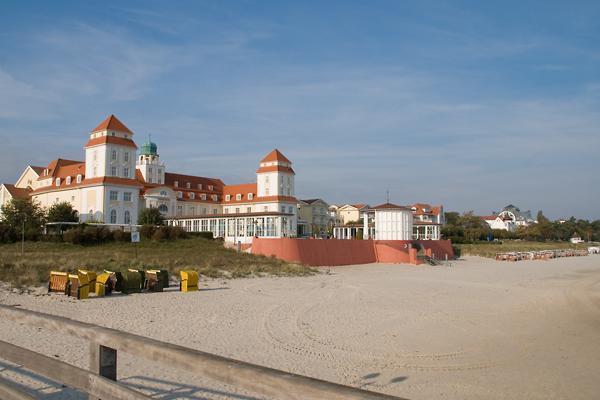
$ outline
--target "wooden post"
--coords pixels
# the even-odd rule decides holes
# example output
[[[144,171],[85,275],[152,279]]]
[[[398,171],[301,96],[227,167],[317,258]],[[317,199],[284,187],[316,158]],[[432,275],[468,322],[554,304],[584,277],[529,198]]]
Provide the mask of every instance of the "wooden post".
[[[108,379],[115,381],[117,380],[117,350],[98,344],[94,342],[90,342],[90,371]],[[90,394],[89,400],[102,400]]]

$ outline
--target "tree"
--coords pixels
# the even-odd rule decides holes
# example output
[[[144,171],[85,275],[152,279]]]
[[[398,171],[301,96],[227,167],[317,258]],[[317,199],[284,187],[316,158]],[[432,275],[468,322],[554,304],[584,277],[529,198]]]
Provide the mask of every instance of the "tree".
[[[52,205],[48,210],[47,221],[50,222],[78,222],[79,220],[77,211],[73,209],[72,205],[68,202],[60,202]]]
[[[148,208],[144,209],[139,213],[138,220],[138,224],[145,225],[164,225],[164,219],[158,208],[152,207]]]
[[[446,225],[454,226],[458,226],[459,225],[460,215],[458,212],[445,212],[444,216]]]
[[[9,236],[14,240],[21,236],[24,228],[25,237],[30,240],[38,238],[42,231],[43,224],[45,223],[45,212],[38,203],[29,199],[20,199],[14,198],[1,207],[2,215],[1,224],[8,226],[10,231]]]

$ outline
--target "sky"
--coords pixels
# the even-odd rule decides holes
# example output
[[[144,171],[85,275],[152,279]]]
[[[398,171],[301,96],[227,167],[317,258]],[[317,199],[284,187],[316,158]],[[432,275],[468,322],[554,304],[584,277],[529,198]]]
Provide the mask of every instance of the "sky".
[[[596,1],[249,1],[162,1],[42,2],[3,0],[0,6],[0,182],[14,183],[27,164],[44,166],[57,157],[80,160],[90,130],[112,113],[131,129],[139,146],[151,136],[168,171],[220,178],[227,184],[253,182],[259,160],[275,147],[292,160],[296,175],[296,195],[300,198],[321,198],[330,203],[384,203],[388,189],[391,202],[404,205],[419,202],[444,205],[445,210],[472,211],[483,216],[510,204],[556,219],[566,217],[600,219],[600,2]]]

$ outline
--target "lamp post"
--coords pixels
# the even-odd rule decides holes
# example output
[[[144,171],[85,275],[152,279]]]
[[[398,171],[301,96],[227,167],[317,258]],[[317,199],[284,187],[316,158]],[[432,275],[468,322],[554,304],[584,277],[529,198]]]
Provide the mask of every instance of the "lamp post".
[[[26,215],[23,215],[22,220],[22,233],[21,252],[21,256],[25,255],[24,254],[24,250],[25,234],[25,227]]]

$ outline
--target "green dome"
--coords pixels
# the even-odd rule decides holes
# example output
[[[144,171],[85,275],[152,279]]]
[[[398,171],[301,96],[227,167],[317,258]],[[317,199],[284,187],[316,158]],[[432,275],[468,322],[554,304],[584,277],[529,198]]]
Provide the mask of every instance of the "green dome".
[[[157,155],[157,145],[149,140],[146,143],[141,146],[140,154],[143,155]]]

